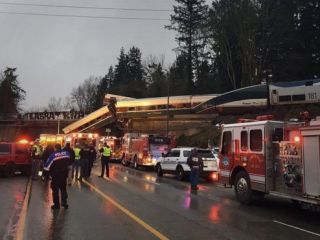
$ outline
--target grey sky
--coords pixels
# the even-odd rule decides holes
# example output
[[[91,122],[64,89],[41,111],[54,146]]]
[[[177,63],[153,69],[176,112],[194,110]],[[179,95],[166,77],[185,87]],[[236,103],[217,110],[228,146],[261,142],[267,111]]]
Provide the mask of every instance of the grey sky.
[[[94,19],[35,16],[27,16],[0,14],[0,69],[3,70],[7,66],[17,68],[21,85],[27,92],[26,100],[23,104],[23,108],[27,109],[34,106],[46,106],[50,97],[65,97],[71,92],[72,88],[76,86],[91,75],[102,76],[107,72],[109,66],[116,64],[121,46],[127,50],[133,45],[138,47],[142,50],[143,58],[151,54],[157,56],[164,55],[166,64],[174,62],[175,54],[172,50],[176,45],[174,38],[174,32],[164,29],[164,25],[170,21],[143,21],[121,20]],[[26,3],[108,7],[132,8],[171,9],[175,0],[110,0],[106,1],[98,0],[73,0],[39,1],[33,0],[17,0],[9,2]],[[136,12],[78,9],[59,9],[40,7],[16,6],[0,5],[0,11],[45,13],[58,14],[87,15],[125,17],[163,18],[169,19],[169,12]]]

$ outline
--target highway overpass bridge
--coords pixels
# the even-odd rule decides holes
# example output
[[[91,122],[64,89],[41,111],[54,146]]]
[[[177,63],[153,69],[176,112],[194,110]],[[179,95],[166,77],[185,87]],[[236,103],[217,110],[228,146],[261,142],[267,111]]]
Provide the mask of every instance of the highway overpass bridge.
[[[192,132],[196,129],[207,128],[211,126],[219,115],[224,114],[232,114],[255,113],[259,110],[266,108],[267,104],[267,89],[265,85],[258,85],[237,90],[223,94],[193,95],[163,97],[136,99],[112,95],[106,95],[106,105],[99,109],[87,115],[83,113],[74,111],[66,112],[46,112],[28,113],[16,119],[0,120],[0,138],[12,139],[22,135],[31,136],[32,139],[36,138],[42,133],[56,133],[91,132],[98,132],[104,135],[106,128],[117,129],[126,132],[160,133],[175,132],[175,134]],[[117,102],[114,110],[110,104],[110,98],[117,98]]]
[[[205,128],[210,127],[215,120],[220,114],[237,113],[246,113],[255,112],[259,109],[264,109],[267,105],[267,89],[265,85],[258,85],[237,90],[221,95],[216,94],[175,96],[151,98],[136,99],[113,95],[106,95],[105,99],[106,106],[105,106],[77,121],[67,126],[63,129],[64,133],[81,132],[93,132],[116,125],[124,131],[129,132],[141,132],[145,133],[164,132],[184,132],[197,128]],[[113,101],[116,97],[117,103],[113,106]]]

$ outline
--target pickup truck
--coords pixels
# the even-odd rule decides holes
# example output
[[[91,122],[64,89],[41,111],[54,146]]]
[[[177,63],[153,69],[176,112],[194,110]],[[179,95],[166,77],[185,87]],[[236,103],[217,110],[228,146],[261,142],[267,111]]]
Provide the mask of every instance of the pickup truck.
[[[30,175],[31,173],[31,158],[29,150],[29,146],[28,144],[24,144],[12,142],[0,142],[0,174],[9,177],[14,175],[16,171],[19,171],[26,175]]]

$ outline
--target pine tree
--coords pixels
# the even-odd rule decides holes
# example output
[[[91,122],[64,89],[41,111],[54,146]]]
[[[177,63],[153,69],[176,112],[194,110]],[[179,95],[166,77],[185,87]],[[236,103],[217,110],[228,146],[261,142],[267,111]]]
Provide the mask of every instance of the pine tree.
[[[179,45],[178,49],[179,55],[186,56],[187,70],[187,75],[185,80],[188,92],[192,92],[194,87],[194,78],[193,80],[194,73],[199,65],[200,54],[204,46],[204,38],[205,38],[203,29],[207,22],[207,18],[208,8],[204,0],[175,0],[177,4],[173,6],[174,13],[171,17],[171,25],[165,27],[168,29],[177,31],[176,40]]]
[[[135,47],[131,47],[127,55],[128,63],[128,85],[131,85],[129,86],[127,95],[133,97],[137,98],[146,97],[147,88],[146,85],[144,69],[143,70],[142,62],[141,58],[142,54],[139,48]]]
[[[6,117],[12,114],[17,114],[19,111],[19,103],[23,100],[24,100],[26,92],[19,85],[18,78],[17,80],[17,75],[15,74],[16,68],[6,68],[6,69],[3,76],[0,80],[0,114],[4,117]]]
[[[165,73],[162,67],[161,63],[155,64],[157,63],[154,63],[148,66],[148,95],[152,97],[156,97],[165,96],[167,95],[167,81]]]
[[[121,47],[120,54],[118,59],[118,63],[115,67],[114,74],[114,81],[111,88],[110,89],[110,93],[126,96],[128,96],[129,84],[128,62],[128,57],[125,52],[123,47],[122,49]]]
[[[109,90],[112,89],[114,82],[114,73],[113,68],[114,67],[110,66],[108,72],[99,82],[97,87],[97,91],[95,103],[94,105],[95,109],[97,109],[103,106],[104,99]]]

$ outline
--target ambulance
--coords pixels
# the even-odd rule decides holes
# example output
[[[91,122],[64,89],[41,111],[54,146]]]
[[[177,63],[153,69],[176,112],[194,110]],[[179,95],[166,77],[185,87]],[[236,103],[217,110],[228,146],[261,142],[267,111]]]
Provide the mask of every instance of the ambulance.
[[[267,115],[254,120],[242,119],[238,123],[222,125],[221,143],[219,152],[220,164],[220,182],[225,185],[229,185],[234,186],[236,197],[242,203],[247,204],[251,202],[254,195],[263,195],[268,194],[292,200],[295,202],[320,205],[320,118],[309,122],[290,122],[276,121],[272,120],[272,116]]]
[[[154,168],[158,162],[162,154],[166,154],[170,149],[173,143],[171,137],[160,136],[144,134],[134,133],[128,133],[123,136],[122,142],[122,164],[125,166],[133,165],[132,166],[137,169],[140,166],[147,168]]]
[[[99,138],[99,134],[95,133],[70,133],[72,134],[68,134],[64,135],[64,139],[65,143],[70,143],[71,148],[73,148],[77,145],[80,145],[78,146],[82,147],[86,145],[90,145],[93,144],[93,145],[97,150],[98,148]]]

